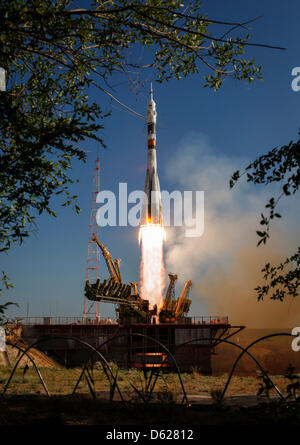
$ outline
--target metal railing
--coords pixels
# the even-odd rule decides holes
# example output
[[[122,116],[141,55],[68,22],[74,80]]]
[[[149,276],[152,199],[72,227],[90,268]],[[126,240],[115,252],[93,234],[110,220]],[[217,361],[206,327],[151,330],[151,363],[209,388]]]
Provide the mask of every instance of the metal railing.
[[[117,317],[106,318],[102,317],[98,318],[93,317],[59,317],[45,316],[43,317],[26,317],[18,318],[14,320],[17,323],[24,325],[70,325],[68,324],[77,325],[102,325],[117,324]],[[184,323],[185,324],[197,324],[202,325],[221,324],[228,325],[228,316],[192,316],[190,317],[186,317],[182,320],[177,321],[178,324]]]
[[[50,316],[46,317],[26,317],[18,318],[14,320],[17,323],[24,325],[70,325],[68,324],[77,325],[84,325],[88,324],[92,325],[113,324],[117,324],[117,319],[113,317],[111,318],[103,318],[105,317],[98,318],[92,317],[94,318],[88,317],[53,317]]]
[[[227,324],[229,323],[228,318],[227,316],[195,316],[193,317],[187,317],[192,319],[191,323],[194,324]]]

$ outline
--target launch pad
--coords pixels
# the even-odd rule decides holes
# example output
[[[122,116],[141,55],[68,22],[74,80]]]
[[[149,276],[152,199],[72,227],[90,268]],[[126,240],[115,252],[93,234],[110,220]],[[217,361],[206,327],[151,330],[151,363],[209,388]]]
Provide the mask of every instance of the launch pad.
[[[61,337],[65,336],[83,340],[98,350],[105,357],[108,362],[114,362],[121,368],[135,367],[140,368],[160,368],[170,371],[175,370],[175,365],[166,352],[166,348],[173,355],[181,371],[188,372],[195,368],[203,374],[208,375],[212,373],[212,354],[215,354],[216,348],[223,338],[227,339],[243,329],[243,326],[231,326],[226,317],[188,317],[179,323],[170,323],[150,324],[134,323],[121,325],[111,319],[101,320],[82,320],[45,317],[40,319],[24,319],[18,326],[21,330],[21,336],[29,344],[41,341],[36,347],[60,363],[67,367],[79,366],[87,360],[97,360],[96,356],[87,347],[70,339],[64,341]]]
[[[96,161],[94,186],[89,237],[87,267],[84,295],[84,307],[82,319],[44,317],[39,319],[23,319],[22,323],[17,322],[16,327],[24,340],[29,344],[35,346],[65,366],[78,366],[89,361],[96,361],[100,358],[87,344],[98,350],[108,362],[113,362],[124,369],[129,367],[174,370],[178,366],[181,371],[190,371],[195,368],[202,374],[212,374],[212,355],[222,340],[230,338],[245,327],[243,326],[231,326],[226,316],[204,317],[193,317],[188,315],[192,301],[188,295],[193,282],[188,279],[179,295],[175,296],[175,283],[178,277],[175,273],[168,273],[169,282],[165,295],[164,290],[165,272],[163,258],[163,243],[165,239],[160,188],[157,170],[156,151],[156,105],[153,99],[152,85],[146,120],[148,131],[147,156],[147,168],[141,212],[139,239],[141,243],[142,251],[140,289],[137,282],[124,283],[121,274],[119,257],[114,260],[106,247],[100,240],[100,230],[96,223],[96,197],[100,190],[99,157]],[[100,306],[103,302],[114,304],[117,316],[116,320],[100,319]],[[100,281],[100,252],[104,258],[109,274],[108,278]]]

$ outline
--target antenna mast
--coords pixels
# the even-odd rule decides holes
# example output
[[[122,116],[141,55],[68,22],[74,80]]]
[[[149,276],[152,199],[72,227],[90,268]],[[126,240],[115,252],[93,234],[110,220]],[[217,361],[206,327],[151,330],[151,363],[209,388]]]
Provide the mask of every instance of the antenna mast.
[[[87,260],[86,267],[86,278],[90,283],[94,283],[98,279],[100,279],[100,251],[93,240],[95,235],[100,240],[100,227],[97,223],[96,218],[96,214],[98,209],[96,201],[97,196],[100,191],[100,170],[99,149],[96,157],[93,175],[93,182],[92,199],[90,217]],[[83,314],[83,319],[94,317],[100,321],[100,302],[90,302],[84,295]]]

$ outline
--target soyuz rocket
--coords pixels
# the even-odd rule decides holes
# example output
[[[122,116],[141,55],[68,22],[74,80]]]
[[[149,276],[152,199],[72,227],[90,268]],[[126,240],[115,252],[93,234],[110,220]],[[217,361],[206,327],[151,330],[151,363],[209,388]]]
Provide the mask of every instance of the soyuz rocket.
[[[142,203],[141,218],[140,224],[141,226],[149,224],[162,225],[163,222],[162,217],[162,208],[160,186],[157,171],[156,148],[156,118],[157,120],[156,104],[153,99],[152,83],[151,82],[150,94],[150,98],[148,105],[146,118],[148,138],[147,161],[147,169],[144,188],[145,195]]]

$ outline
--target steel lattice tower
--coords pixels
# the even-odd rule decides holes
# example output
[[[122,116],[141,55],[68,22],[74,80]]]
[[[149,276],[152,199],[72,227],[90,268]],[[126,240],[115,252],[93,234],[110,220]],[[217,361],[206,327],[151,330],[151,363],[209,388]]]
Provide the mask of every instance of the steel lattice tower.
[[[100,168],[99,151],[95,163],[93,177],[93,182],[92,199],[90,217],[87,260],[86,267],[86,279],[93,283],[98,279],[100,279],[100,251],[96,243],[92,241],[93,234],[95,234],[98,239],[100,239],[100,227],[96,221],[96,215],[98,208],[96,201],[97,196],[100,191]],[[100,319],[100,302],[92,302],[84,297],[83,314],[83,318],[94,317]]]

